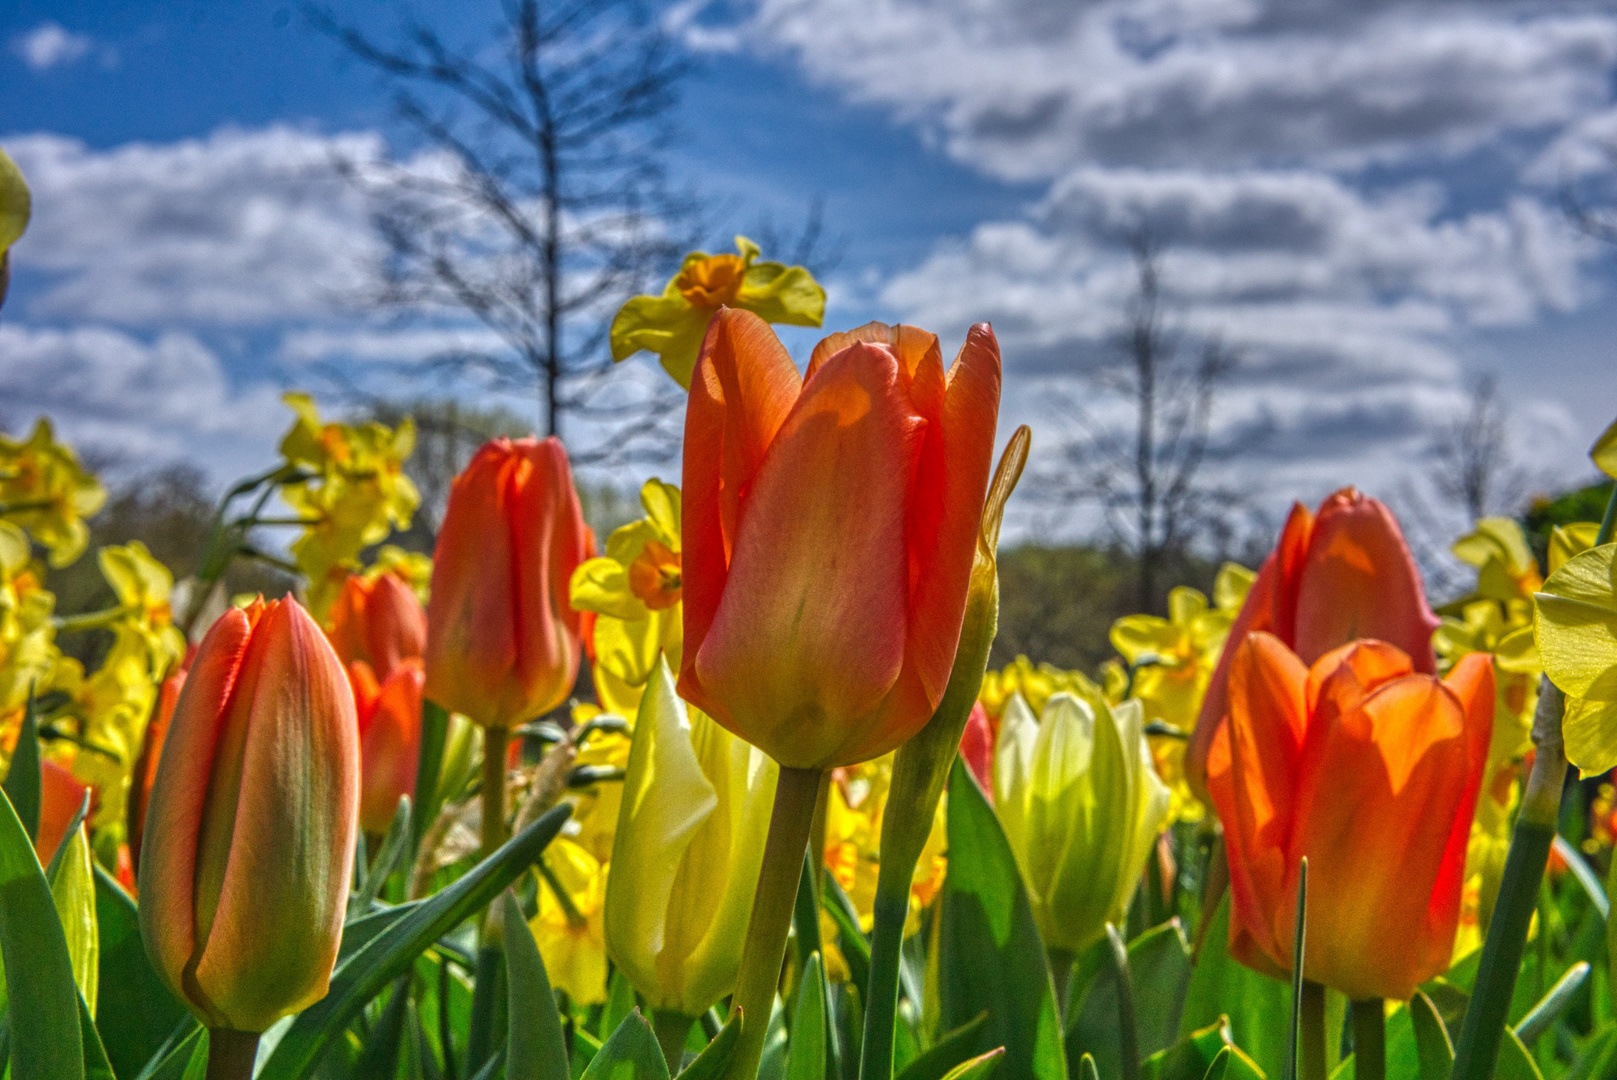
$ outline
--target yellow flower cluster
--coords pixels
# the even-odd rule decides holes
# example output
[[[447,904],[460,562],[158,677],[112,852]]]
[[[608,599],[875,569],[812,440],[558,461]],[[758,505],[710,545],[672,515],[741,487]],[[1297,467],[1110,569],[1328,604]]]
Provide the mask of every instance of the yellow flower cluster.
[[[17,441],[0,434],[0,518],[26,530],[48,553],[52,567],[68,566],[83,553],[90,534],[84,520],[99,511],[108,497],[104,487],[82,465],[72,448],[57,441],[50,420],[40,417],[27,440]]]
[[[1102,688],[1081,671],[1061,669],[1047,663],[1034,664],[1025,656],[1019,656],[1002,669],[986,671],[978,697],[989,717],[996,721],[1000,719],[1012,695],[1018,693],[1037,714],[1056,692],[1069,692],[1081,698],[1106,700],[1106,695]]]
[[[43,588],[27,535],[15,525],[0,520],[0,746],[8,761],[31,689],[38,694],[74,687],[80,674],[76,664],[63,658],[55,645],[54,595]]]
[[[309,476],[282,485],[281,497],[300,519],[304,532],[290,547],[296,563],[308,578],[308,608],[317,620],[324,618],[347,573],[357,568],[361,550],[386,538],[394,527],[407,528],[421,497],[402,467],[414,448],[416,427],[408,417],[393,429],[375,421],[362,424],[322,422],[312,398],[303,393],[287,393],[282,399],[296,414],[295,422],[282,440],[279,449],[289,465],[301,467]]]

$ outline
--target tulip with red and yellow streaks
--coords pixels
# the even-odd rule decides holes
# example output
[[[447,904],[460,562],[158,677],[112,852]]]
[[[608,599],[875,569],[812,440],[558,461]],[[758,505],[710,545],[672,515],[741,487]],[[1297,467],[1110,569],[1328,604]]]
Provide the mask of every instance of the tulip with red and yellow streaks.
[[[399,575],[386,571],[373,575],[349,574],[332,605],[328,618],[328,635],[339,658],[346,667],[356,661],[366,662],[379,682],[385,683],[395,668],[406,659],[420,659],[425,651],[427,632],[426,612],[412,588]]]
[[[1253,969],[1283,977],[1292,965],[1297,882],[1301,858],[1309,861],[1305,976],[1356,999],[1408,999],[1418,984],[1448,969],[1460,912],[1467,845],[1491,735],[1495,693],[1492,657],[1478,652],[1460,660],[1445,680],[1419,670],[1409,655],[1385,641],[1358,640],[1323,654],[1310,667],[1279,636],[1263,631],[1247,634],[1231,652],[1228,721],[1219,728],[1208,757],[1208,790],[1224,826],[1231,885],[1230,952]]]
[[[461,713],[485,727],[508,728],[561,705],[574,684],[580,657],[580,616],[569,604],[569,582],[575,568],[588,554],[587,533],[564,447],[554,438],[495,439],[484,445],[453,483],[435,552],[426,633],[426,697],[451,712]]]
[[[1220,660],[1209,684],[1185,758],[1186,777],[1198,793],[1205,791],[1208,753],[1227,711],[1229,672],[1234,653],[1254,631],[1274,635],[1307,665],[1355,639],[1372,638],[1392,644],[1408,657],[1414,671],[1429,674],[1438,670],[1431,635],[1440,622],[1427,603],[1419,572],[1395,518],[1384,504],[1349,486],[1326,498],[1316,514],[1295,503],[1275,548],[1261,568],[1229,632]]]
[[[769,326],[751,313],[724,308],[713,320],[693,382],[686,422],[682,528],[685,643],[679,679],[681,695],[789,768],[821,769],[864,761],[897,747],[928,721],[947,684],[959,638],[975,542],[989,478],[1000,387],[998,343],[985,323],[974,327],[946,375],[936,336],[911,327],[874,324],[821,341],[803,378]]]
[[[359,788],[359,743],[353,696],[337,658],[319,627],[294,599],[232,608],[213,625],[198,649],[167,732],[147,813],[138,878],[140,927],[153,966],[170,990],[209,1028],[254,1034],[325,996],[337,953],[354,859]]]

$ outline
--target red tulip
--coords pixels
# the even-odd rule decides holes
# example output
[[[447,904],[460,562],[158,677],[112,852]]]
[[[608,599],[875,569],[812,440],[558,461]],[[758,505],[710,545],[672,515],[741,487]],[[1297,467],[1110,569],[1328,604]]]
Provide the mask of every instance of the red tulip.
[[[384,572],[369,580],[355,573],[348,576],[331,608],[329,636],[336,653],[345,666],[357,660],[368,664],[379,680],[385,681],[401,661],[412,658],[419,659],[424,655],[427,632],[426,614],[414,592],[404,580],[390,572]]]
[[[230,610],[213,625],[199,648],[170,723],[148,809],[138,876],[141,930],[155,969],[173,992],[209,1027],[256,1033],[325,996],[340,940],[356,843],[359,784],[359,743],[353,693],[327,638],[295,599]]]
[[[1274,634],[1255,631],[1231,650],[1228,721],[1217,730],[1208,759],[1208,788],[1224,828],[1231,889],[1230,951],[1254,969],[1284,978],[1292,965],[1298,871],[1303,856],[1310,860],[1305,976],[1357,999],[1379,997],[1405,1001],[1420,983],[1448,969],[1459,917],[1466,852],[1492,728],[1495,690],[1491,655],[1473,654],[1461,660],[1445,681],[1417,671],[1406,653],[1382,641],[1355,641],[1320,657],[1310,668]]]
[[[386,680],[378,684],[368,665],[358,660],[349,666],[355,692],[361,757],[360,825],[367,833],[385,834],[397,810],[400,797],[414,794],[420,743],[424,671],[420,659],[403,659]]]
[[[565,700],[575,681],[580,658],[580,619],[568,600],[572,571],[587,555],[588,537],[563,444],[553,439],[496,439],[484,445],[454,482],[436,548],[428,615],[425,694],[434,702],[486,726],[509,727],[553,709]]]
[[[985,796],[992,802],[992,771],[995,735],[992,724],[982,703],[977,701],[969,715],[959,747],[959,753],[976,779]]]
[[[1265,561],[1230,632],[1206,694],[1186,756],[1187,778],[1198,791],[1205,792],[1208,751],[1227,711],[1229,668],[1235,651],[1255,630],[1272,634],[1308,664],[1354,639],[1376,639],[1393,645],[1409,657],[1415,671],[1430,674],[1437,670],[1431,635],[1440,622],[1427,603],[1418,570],[1395,518],[1384,504],[1349,487],[1324,500],[1317,516],[1295,503],[1274,550]]]
[[[686,419],[683,480],[684,646],[680,694],[785,766],[820,769],[863,761],[895,748],[927,722],[945,689],[960,635],[968,581],[990,470],[1000,385],[998,344],[987,325],[975,326],[946,376],[936,336],[911,327],[868,326],[821,341],[803,378],[766,322],[748,312],[722,308],[712,321],[694,376]]]

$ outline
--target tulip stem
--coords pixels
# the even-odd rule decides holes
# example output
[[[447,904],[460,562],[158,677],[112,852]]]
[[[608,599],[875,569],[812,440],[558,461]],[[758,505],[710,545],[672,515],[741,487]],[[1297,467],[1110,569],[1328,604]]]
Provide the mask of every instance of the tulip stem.
[[[1075,955],[1071,950],[1051,948],[1047,950],[1047,959],[1054,989],[1058,1017],[1062,1020],[1064,1030],[1066,1024],[1069,1002],[1072,967],[1075,961]]]
[[[251,1080],[260,1036],[258,1032],[245,1032],[224,1028],[209,1028],[209,1052],[206,1080]]]
[[[1329,1070],[1326,1047],[1326,1022],[1327,1002],[1326,989],[1323,984],[1305,979],[1302,983],[1299,1024],[1299,1069],[1302,1080],[1326,1080]]]
[[[691,1017],[672,1009],[654,1009],[653,1014],[653,1028],[671,1077],[677,1075],[683,1063],[684,1047],[691,1028],[695,1021]]]
[[[913,872],[913,864],[900,875],[902,860],[883,860],[878,871],[878,883],[874,901],[870,967],[867,985],[868,991],[862,1041],[859,1080],[891,1080],[893,1068],[894,1026],[899,993],[902,941],[910,900],[909,880]]]
[[[1355,1080],[1385,1080],[1385,1011],[1382,997],[1353,1000],[1350,1005],[1354,1040]]]
[[[786,940],[803,871],[803,861],[820,789],[821,770],[781,767],[763,859],[730,1011],[744,1015],[739,1039],[725,1074],[727,1080],[753,1080],[757,1075],[785,953]]]
[[[1493,914],[1484,943],[1475,984],[1464,1019],[1451,1074],[1452,1080],[1489,1080],[1493,1075],[1532,917],[1537,905],[1539,889],[1555,834],[1567,768],[1561,729],[1565,698],[1546,677],[1541,682],[1532,735],[1536,751],[1513,834]]]
[[[500,848],[507,839],[505,818],[506,804],[506,761],[510,732],[509,728],[492,726],[485,729],[482,787],[481,858],[487,858]]]

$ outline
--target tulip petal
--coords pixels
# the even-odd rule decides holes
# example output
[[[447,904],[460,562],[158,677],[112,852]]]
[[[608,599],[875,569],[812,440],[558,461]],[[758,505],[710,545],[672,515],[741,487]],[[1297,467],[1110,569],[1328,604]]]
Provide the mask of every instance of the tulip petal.
[[[691,645],[684,655],[679,676],[680,694],[716,717],[720,708],[703,689],[696,671],[696,656],[710,628],[724,592],[739,522],[741,496],[750,486],[776,434],[798,398],[802,383],[793,362],[767,324],[749,312],[720,308],[709,327],[687,404],[682,481],[682,530],[684,635]]]
[[[994,734],[984,706],[980,701],[975,703],[968,717],[959,746],[959,753],[989,800],[993,804],[993,748]]]
[[[662,956],[669,945],[683,957],[685,942],[666,942],[664,929],[672,917],[688,914],[670,910],[670,901],[693,837],[713,812],[719,800],[691,745],[691,724],[665,663],[658,661],[640,704],[624,782],[605,900],[605,931],[610,955],[655,1008],[679,1007],[679,1000],[654,1000],[667,983],[659,977]]]
[[[907,503],[926,425],[904,391],[897,359],[885,348],[857,343],[825,362],[781,427],[754,479],[738,529],[728,580],[705,636],[693,631],[694,597],[686,590],[687,637],[700,644],[686,651],[704,693],[725,704],[715,717],[787,766],[826,767],[852,742],[871,737],[866,719],[894,687],[903,668],[908,617]],[[687,482],[687,507],[698,505],[698,493]],[[687,535],[685,551],[692,554],[698,545]],[[888,750],[913,730],[894,737]]]
[[[219,735],[217,720],[232,694],[258,610],[226,610],[207,632],[188,675],[168,727],[146,815],[138,880],[142,934],[159,975],[180,1000],[187,1000],[184,975],[192,959],[195,943],[194,883],[196,879],[197,841],[209,788],[210,768]]]
[[[519,442],[523,457],[515,472],[517,490],[510,522],[513,532],[514,576],[518,639],[522,644],[515,659],[523,698],[512,716],[513,722],[544,714],[562,703],[574,685],[580,658],[580,618],[569,602],[569,586],[574,569],[589,556],[589,543],[566,452],[559,440],[552,436],[529,446]]]
[[[1464,720],[1469,768],[1465,790],[1443,855],[1438,879],[1427,908],[1424,942],[1429,951],[1428,963],[1442,965],[1448,959],[1458,922],[1464,884],[1464,872],[1476,806],[1486,771],[1493,731],[1497,689],[1493,660],[1487,653],[1472,653],[1459,660],[1443,682],[1460,702]]]
[[[400,796],[413,795],[419,758],[424,674],[419,659],[401,661],[380,689],[369,723],[365,726],[360,738],[361,778],[360,825],[367,833],[385,834],[398,808]]]
[[[1296,612],[1295,650],[1305,663],[1312,663],[1325,653],[1357,638],[1371,638],[1389,642],[1409,655],[1417,672],[1434,673],[1437,665],[1430,637],[1440,622],[1427,604],[1418,569],[1394,517],[1385,505],[1350,488],[1334,494],[1321,506],[1301,571]]]
[[[1312,715],[1320,706],[1322,697],[1329,697],[1337,713],[1345,713],[1355,708],[1375,688],[1394,679],[1414,672],[1412,661],[1402,650],[1385,642],[1370,640],[1352,642],[1326,653],[1310,667],[1307,686],[1307,710]]]
[[[1264,954],[1276,969],[1283,971],[1290,967],[1290,953],[1267,916],[1283,905],[1288,869],[1284,854],[1294,827],[1297,773],[1305,732],[1307,669],[1276,636],[1261,631],[1249,635],[1236,650],[1231,664],[1229,717],[1209,756],[1208,789],[1224,825],[1232,892],[1231,945],[1246,960],[1251,947]]]
[[[1481,778],[1473,763],[1475,738],[1458,697],[1434,677],[1415,673],[1382,685],[1349,712],[1335,714],[1327,691],[1314,718],[1297,779],[1299,816],[1287,855],[1292,866],[1305,854],[1310,862],[1310,894],[1337,899],[1310,905],[1306,951],[1307,975],[1354,998],[1408,999],[1417,984],[1447,968],[1453,930],[1437,942],[1427,938],[1429,908],[1440,893],[1447,905],[1453,885],[1440,886],[1444,873],[1454,872],[1451,842],[1457,816]],[[1283,925],[1282,945],[1290,947],[1292,913],[1282,904],[1275,916]]]
[[[1034,748],[1039,734],[1039,724],[1021,693],[1014,690],[1004,707],[995,746],[993,768],[992,801],[1013,851],[1025,850],[1027,839],[1027,794],[1030,790]]]
[[[337,658],[317,625],[293,600],[271,605],[253,633],[244,667],[255,683],[245,711],[238,800],[233,810],[227,862],[211,924],[200,944],[190,981],[219,1012],[224,1025],[242,1031],[263,1031],[283,1015],[300,1010],[325,995],[341,935],[355,846],[359,791],[357,725],[351,692]],[[209,799],[221,790],[225,747],[221,747]],[[204,882],[198,879],[198,907],[202,907]],[[224,737],[239,720],[231,716]],[[194,668],[186,686],[199,677]]]

